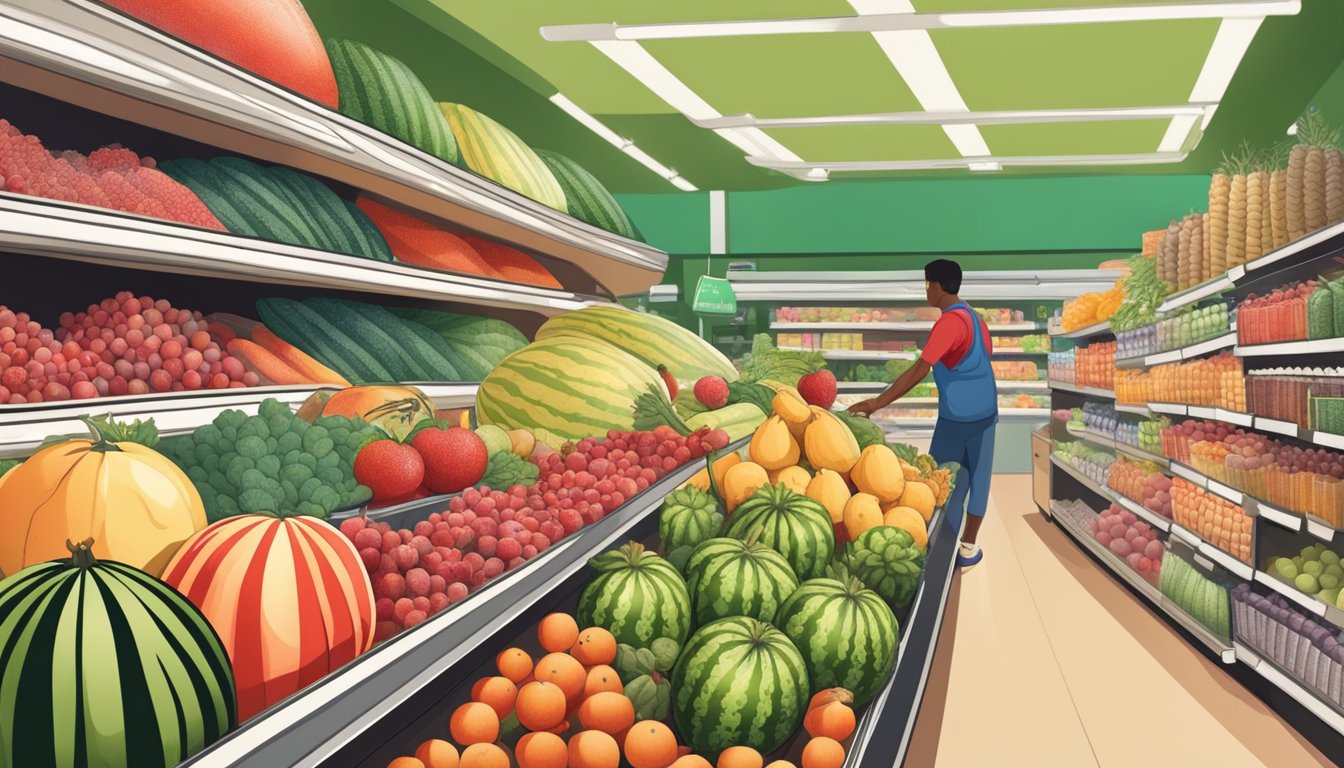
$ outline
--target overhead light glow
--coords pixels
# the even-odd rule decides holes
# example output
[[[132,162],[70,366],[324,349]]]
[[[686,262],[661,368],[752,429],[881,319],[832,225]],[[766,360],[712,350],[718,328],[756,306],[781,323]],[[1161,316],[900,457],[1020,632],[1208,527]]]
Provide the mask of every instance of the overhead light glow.
[[[1286,134],[1290,136],[1296,136],[1298,132],[1298,125],[1295,121],[1294,123],[1290,125],[1286,131]]]
[[[1158,152],[1176,152],[1181,150],[1199,120],[1197,116],[1189,115],[1179,115],[1172,118],[1158,148]]]
[[[801,117],[761,118],[746,114],[693,122],[701,128],[714,129],[749,127],[770,128],[791,128],[829,126],[883,125],[936,125],[969,124],[975,125],[1069,123],[1161,119],[1182,115],[1202,117],[1209,107],[1195,104],[1174,106],[1066,109],[971,111],[942,110]]]
[[[681,189],[683,184],[690,185],[674,171],[661,164],[629,140],[621,137],[600,121],[577,105],[561,93],[557,93],[550,97],[550,101],[555,104],[581,124],[588,128],[600,137],[651,170]],[[689,191],[695,191],[693,185]],[[682,184],[678,184],[677,179],[681,180]]]
[[[676,175],[670,179],[671,183],[679,189],[683,191],[691,192],[698,191],[697,187],[679,175]]]
[[[818,167],[810,169],[806,174],[807,178],[814,180],[824,181],[829,179],[829,172],[827,169]]]
[[[1260,18],[1236,18],[1225,20],[1221,23],[1197,81],[1191,92],[1190,101],[1198,103],[1217,103],[1222,99],[1235,73],[1264,19]]]

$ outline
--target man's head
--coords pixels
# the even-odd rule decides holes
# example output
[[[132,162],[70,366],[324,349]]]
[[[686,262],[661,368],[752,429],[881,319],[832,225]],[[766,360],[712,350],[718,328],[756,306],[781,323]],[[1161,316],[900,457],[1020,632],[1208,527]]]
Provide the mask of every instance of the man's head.
[[[929,303],[934,306],[940,306],[946,297],[956,295],[960,290],[962,279],[962,270],[959,264],[954,261],[943,259],[937,259],[927,264],[924,269],[926,286],[926,296]]]

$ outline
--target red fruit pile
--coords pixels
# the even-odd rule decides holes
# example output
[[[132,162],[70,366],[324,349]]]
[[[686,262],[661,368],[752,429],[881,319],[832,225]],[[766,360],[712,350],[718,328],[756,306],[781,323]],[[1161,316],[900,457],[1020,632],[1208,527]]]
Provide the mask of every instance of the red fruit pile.
[[[393,440],[380,440],[362,447],[354,463],[354,473],[357,480],[371,489],[373,505],[379,507],[392,505],[440,494],[455,493],[479,482],[485,474],[488,463],[488,453],[484,442],[471,430],[458,427],[444,429],[432,427],[418,431],[410,443],[399,443]]]
[[[1172,479],[1164,474],[1158,467],[1150,462],[1137,462],[1120,460],[1112,464],[1107,479],[1107,486],[1132,500],[1140,503],[1147,509],[1168,519],[1172,519],[1171,498]]]
[[[222,231],[226,229],[192,191],[155,169],[155,161],[114,144],[94,152],[87,157],[76,151],[48,152],[36,136],[26,135],[6,120],[0,119],[0,185],[5,191],[117,210]]]
[[[97,393],[75,383],[71,369],[72,360],[75,370],[79,370],[78,347],[65,348],[55,340],[51,330],[43,328],[23,312],[16,313],[0,304],[0,403],[19,404],[70,399],[73,385],[76,397],[94,397]]]
[[[532,486],[515,485],[505,491],[487,487],[471,488],[450,500],[447,512],[434,513],[408,531],[354,517],[342,522],[340,528],[358,550],[372,581],[377,613],[376,639],[382,640],[415,625],[461,599],[491,579],[520,566],[566,536],[598,520],[675,468],[729,444],[728,436],[720,430],[703,430],[684,438],[666,426],[652,432],[610,432],[606,439],[586,438],[564,451],[537,459],[542,475]]]
[[[1157,584],[1164,551],[1163,543],[1157,539],[1156,531],[1144,521],[1138,519],[1134,514],[1112,504],[1109,509],[1086,523],[1087,530],[1101,544],[1126,561],[1129,566],[1153,583]]]
[[[1319,286],[1315,279],[1291,286],[1284,286],[1264,296],[1250,295],[1237,306],[1237,317],[1238,341],[1242,345],[1272,343],[1285,341],[1304,340],[1308,338],[1307,299]]]

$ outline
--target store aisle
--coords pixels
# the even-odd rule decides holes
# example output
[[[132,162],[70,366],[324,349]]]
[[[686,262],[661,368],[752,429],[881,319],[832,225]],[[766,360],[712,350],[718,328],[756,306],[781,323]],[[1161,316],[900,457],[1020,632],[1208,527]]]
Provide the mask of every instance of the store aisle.
[[[1333,764],[1264,705],[1168,627],[1139,600],[1095,564],[1032,504],[1030,475],[996,475],[989,514],[980,534],[987,556],[982,564],[956,578],[907,763],[910,768],[1067,768],[1127,766],[1149,763],[1195,766],[1327,766]]]

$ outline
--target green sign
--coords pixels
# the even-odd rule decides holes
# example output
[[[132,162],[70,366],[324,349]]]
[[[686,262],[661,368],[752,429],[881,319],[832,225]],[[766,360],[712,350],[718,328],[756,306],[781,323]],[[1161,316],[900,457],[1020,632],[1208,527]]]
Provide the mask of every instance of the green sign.
[[[726,279],[702,275],[698,281],[692,302],[692,308],[695,313],[718,315],[734,315],[737,311],[737,299],[731,282]]]

